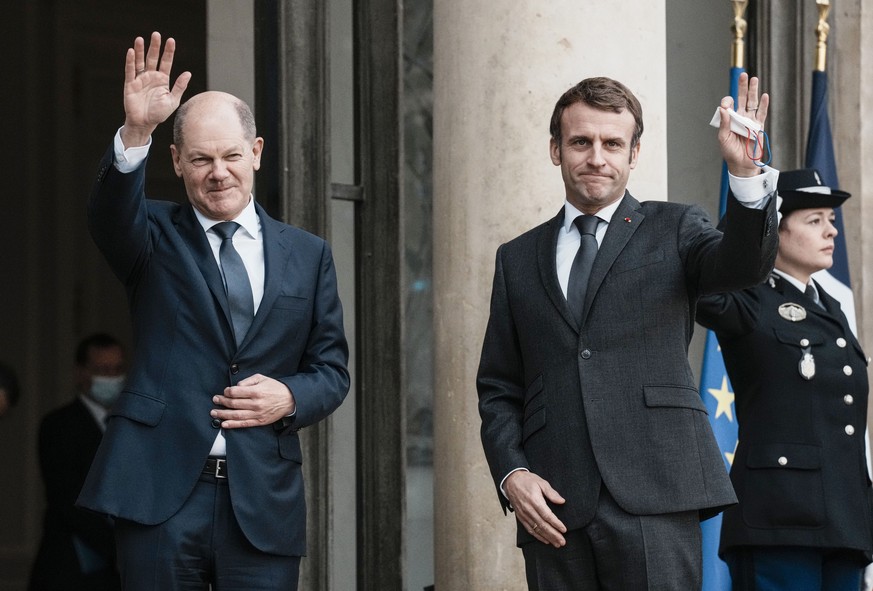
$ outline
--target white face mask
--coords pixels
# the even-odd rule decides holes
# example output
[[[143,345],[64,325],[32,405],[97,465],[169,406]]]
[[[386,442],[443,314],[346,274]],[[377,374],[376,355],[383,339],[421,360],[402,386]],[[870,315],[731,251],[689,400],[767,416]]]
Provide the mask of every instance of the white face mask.
[[[119,376],[92,376],[90,392],[89,394],[92,399],[103,407],[108,408],[117,400],[123,388],[126,375]]]

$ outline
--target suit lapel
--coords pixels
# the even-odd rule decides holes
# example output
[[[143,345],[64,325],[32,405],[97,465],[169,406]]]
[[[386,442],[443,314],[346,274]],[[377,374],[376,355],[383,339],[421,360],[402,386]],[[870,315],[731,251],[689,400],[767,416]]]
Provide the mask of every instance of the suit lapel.
[[[537,243],[537,251],[538,265],[543,286],[553,304],[572,328],[578,331],[578,326],[560,286],[557,275],[556,256],[558,234],[563,225],[564,215],[564,208],[562,207],[558,214],[544,225],[539,235]]]
[[[180,234],[185,241],[209,289],[222,312],[226,322],[226,327],[232,342],[232,322],[221,273],[207,238],[190,205],[182,205],[175,216],[175,222]]]
[[[818,291],[820,299],[826,308],[828,315],[839,322],[843,329],[843,333],[849,336],[851,343],[862,357],[866,357],[861,346],[849,325],[844,313],[842,311],[840,302],[831,296],[823,289],[819,283],[813,280]]]
[[[219,268],[203,228],[197,220],[190,205],[180,207],[176,221],[180,234],[186,242],[193,257],[210,290],[222,309],[229,324],[230,320],[229,309],[221,275]]]
[[[262,327],[276,299],[280,295],[286,268],[290,259],[291,245],[286,231],[288,227],[270,217],[260,205],[256,203],[256,208],[261,224],[265,268],[264,293],[256,314],[244,340],[240,346],[240,350],[247,345]]]
[[[640,206],[638,201],[626,192],[619,206],[612,217],[603,240],[593,264],[583,309],[582,324],[586,321],[593,301],[606,276],[617,258],[634,234],[645,217],[639,210]]]

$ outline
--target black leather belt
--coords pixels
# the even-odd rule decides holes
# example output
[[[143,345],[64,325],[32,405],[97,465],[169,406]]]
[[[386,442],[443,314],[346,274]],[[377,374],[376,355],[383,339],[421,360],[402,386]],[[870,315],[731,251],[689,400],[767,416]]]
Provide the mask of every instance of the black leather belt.
[[[227,462],[225,458],[215,458],[209,457],[206,462],[203,471],[204,474],[209,474],[219,479],[227,479]]]

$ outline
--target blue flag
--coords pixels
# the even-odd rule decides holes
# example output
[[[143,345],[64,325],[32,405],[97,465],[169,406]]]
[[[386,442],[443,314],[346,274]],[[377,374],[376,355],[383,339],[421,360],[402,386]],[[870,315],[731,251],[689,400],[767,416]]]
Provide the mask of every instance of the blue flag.
[[[701,374],[700,392],[709,413],[711,425],[726,465],[726,469],[730,469],[737,442],[738,432],[734,408],[734,396],[732,387],[728,378],[718,342],[713,332],[707,331]],[[703,591],[731,591],[731,579],[726,565],[718,556],[719,541],[722,518],[721,514],[701,523],[703,551]],[[725,213],[729,184],[728,179],[727,164],[723,163],[722,172],[719,211],[720,218]],[[739,78],[744,68],[732,67],[730,73],[730,93],[736,105]]]
[[[813,71],[810,123],[806,152],[805,167],[817,169],[821,176],[822,182],[833,189],[839,188],[828,110],[828,78],[826,72]],[[835,247],[833,255],[833,265],[831,269],[814,274],[815,280],[821,284],[827,293],[839,301],[853,331],[857,335],[856,319],[853,295],[851,291],[847,252],[841,208],[837,208],[835,225],[838,231],[835,241]]]

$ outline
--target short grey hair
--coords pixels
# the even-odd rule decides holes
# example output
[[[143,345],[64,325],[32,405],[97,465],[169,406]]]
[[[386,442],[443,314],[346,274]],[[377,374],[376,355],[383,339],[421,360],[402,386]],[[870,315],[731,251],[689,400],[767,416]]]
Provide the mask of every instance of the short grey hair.
[[[237,113],[244,134],[244,138],[252,144],[255,140],[257,136],[255,119],[252,111],[246,102],[231,95],[227,95],[232,99],[233,105]],[[184,137],[183,131],[192,103],[199,102],[193,100],[200,95],[196,95],[178,107],[175,115],[173,127],[173,143],[178,147],[182,145]]]

